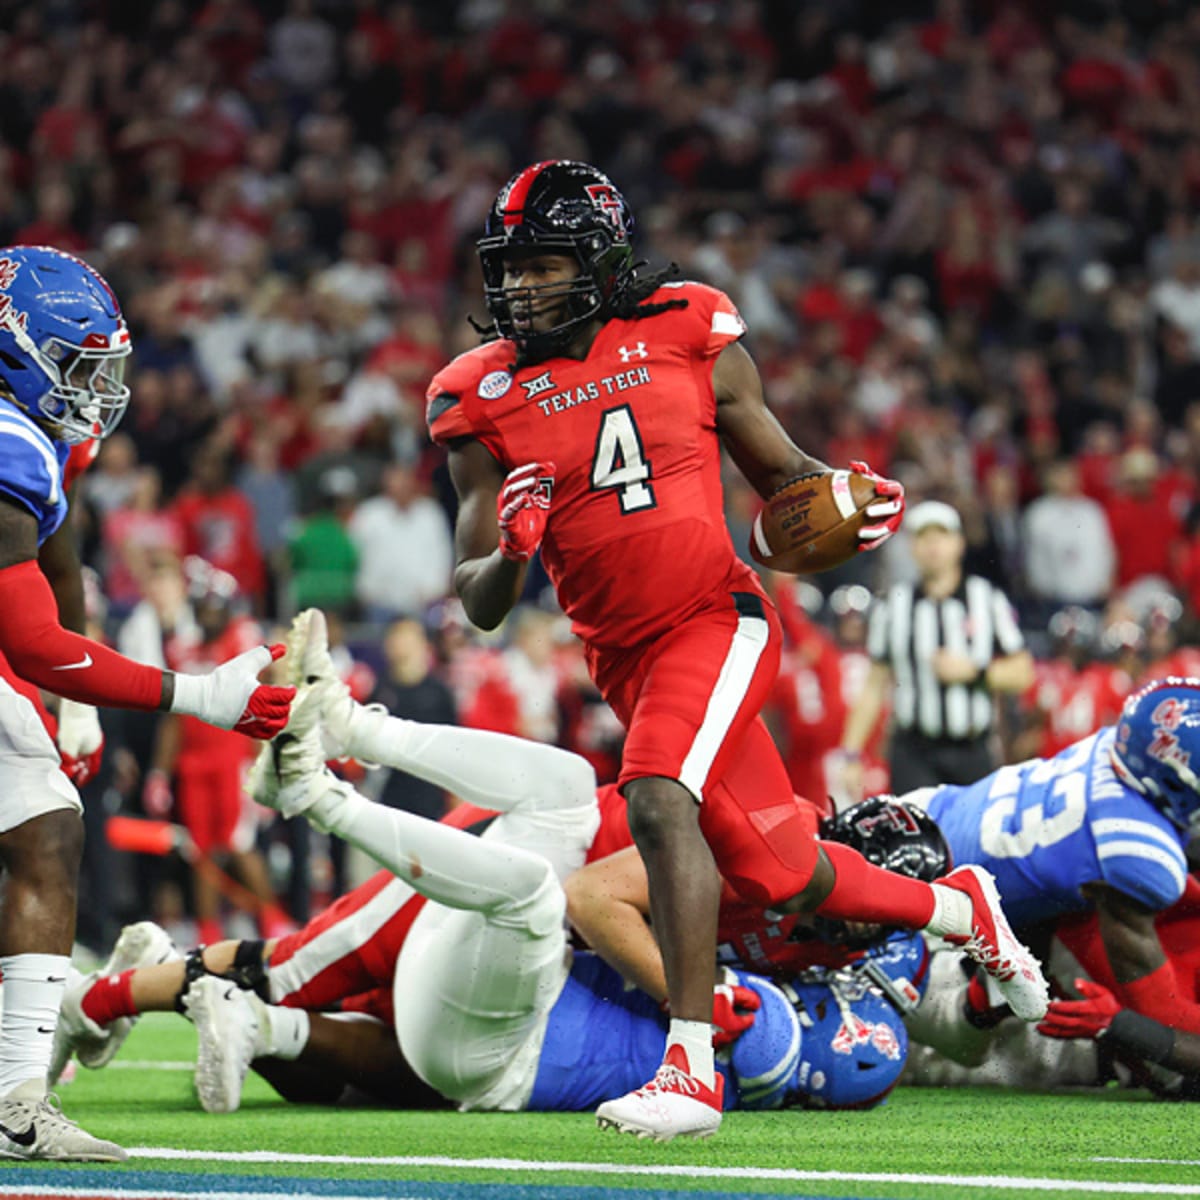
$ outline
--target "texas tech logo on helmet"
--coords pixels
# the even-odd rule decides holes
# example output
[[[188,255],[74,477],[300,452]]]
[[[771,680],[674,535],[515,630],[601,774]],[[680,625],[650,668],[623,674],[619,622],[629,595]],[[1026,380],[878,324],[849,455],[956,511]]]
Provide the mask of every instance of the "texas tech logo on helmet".
[[[586,185],[585,189],[594,206],[613,226],[618,239],[624,239],[626,232],[622,218],[623,202],[615,188],[610,183],[595,183]]]

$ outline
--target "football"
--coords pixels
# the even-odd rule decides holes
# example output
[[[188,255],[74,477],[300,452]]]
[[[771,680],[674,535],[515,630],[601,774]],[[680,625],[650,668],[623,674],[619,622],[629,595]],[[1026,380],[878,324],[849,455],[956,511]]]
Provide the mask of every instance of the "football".
[[[878,499],[872,479],[844,469],[801,476],[784,485],[769,498],[753,524],[749,552],[754,560],[777,571],[799,574],[812,573],[830,569],[850,559],[859,550],[858,533],[864,522],[866,507]]]

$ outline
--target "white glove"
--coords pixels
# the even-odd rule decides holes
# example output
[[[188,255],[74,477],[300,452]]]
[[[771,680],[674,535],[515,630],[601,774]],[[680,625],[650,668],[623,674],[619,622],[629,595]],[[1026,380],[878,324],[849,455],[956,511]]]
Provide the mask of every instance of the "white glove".
[[[90,705],[63,698],[59,703],[57,744],[62,754],[75,758],[86,757],[101,747],[104,741],[97,709]]]
[[[170,712],[194,716],[219,728],[232,729],[259,739],[269,739],[282,730],[286,722],[295,688],[263,684],[258,679],[259,674],[285,653],[285,646],[279,644],[272,646],[260,646],[245,652],[222,664],[207,674],[198,676],[175,674],[174,692]]]
[[[80,788],[96,776],[100,767],[104,743],[104,739],[96,707],[63,698],[59,706],[57,742],[64,772]]]

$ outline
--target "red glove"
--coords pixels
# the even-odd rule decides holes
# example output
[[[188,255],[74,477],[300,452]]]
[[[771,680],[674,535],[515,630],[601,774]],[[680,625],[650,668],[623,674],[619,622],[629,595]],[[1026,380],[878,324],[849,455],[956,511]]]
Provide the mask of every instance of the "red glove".
[[[713,1010],[713,1045],[717,1048],[731,1044],[754,1023],[754,1013],[761,1007],[761,999],[756,992],[737,983],[735,974],[726,971],[725,982],[715,987]]]
[[[63,698],[59,708],[57,739],[61,762],[61,768],[77,787],[82,787],[97,775],[105,746],[96,708]]]
[[[553,462],[538,462],[523,465],[509,473],[497,497],[497,516],[500,534],[500,549],[502,556],[513,561],[526,562],[535,554],[542,541],[549,512],[552,487],[556,468]]]
[[[872,524],[864,524],[859,531],[860,551],[876,550],[900,527],[905,506],[905,492],[902,484],[897,481],[884,478],[872,470],[864,461],[854,461],[849,464],[850,470],[871,480],[880,499],[866,509],[867,517],[872,519]]]
[[[254,648],[223,663],[205,675],[175,674],[171,712],[195,716],[220,728],[231,729],[257,739],[270,739],[280,732],[287,723],[291,702],[296,693],[296,687],[261,684],[257,677],[269,664],[285,655],[284,644]]]
[[[1083,1038],[1094,1039],[1104,1035],[1122,1006],[1115,996],[1106,988],[1089,980],[1075,979],[1075,987],[1084,999],[1077,1000],[1055,1000],[1050,1003],[1046,1017],[1037,1027],[1039,1032],[1049,1037],[1069,1039]]]
[[[147,773],[142,793],[142,807],[147,816],[158,819],[165,819],[170,815],[173,804],[173,797],[168,773],[162,770],[154,769]]]

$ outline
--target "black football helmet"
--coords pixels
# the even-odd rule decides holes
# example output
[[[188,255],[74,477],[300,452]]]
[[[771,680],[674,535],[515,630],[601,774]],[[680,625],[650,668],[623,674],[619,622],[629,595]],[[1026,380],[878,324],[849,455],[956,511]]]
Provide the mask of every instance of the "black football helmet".
[[[869,798],[822,822],[820,828],[820,839],[848,845],[876,867],[930,883],[947,874],[952,866],[952,857],[947,843],[939,827],[925,812],[890,795],[877,795]],[[853,948],[861,948],[883,940],[892,932],[891,928],[875,926],[850,926],[840,920],[818,917],[814,921],[814,928],[823,940]]]
[[[597,315],[603,316],[634,278],[634,262],[630,236],[634,220],[624,198],[606,175],[591,165],[566,159],[535,163],[515,175],[500,191],[487,217],[484,236],[477,242],[488,310],[500,335],[516,343],[525,362],[536,361],[564,351],[582,325]],[[580,275],[568,283],[520,289],[520,297],[528,302],[541,297],[565,299],[567,318],[545,332],[518,332],[513,319],[512,304],[518,293],[504,289],[505,256],[521,250],[564,254],[576,258]]]

